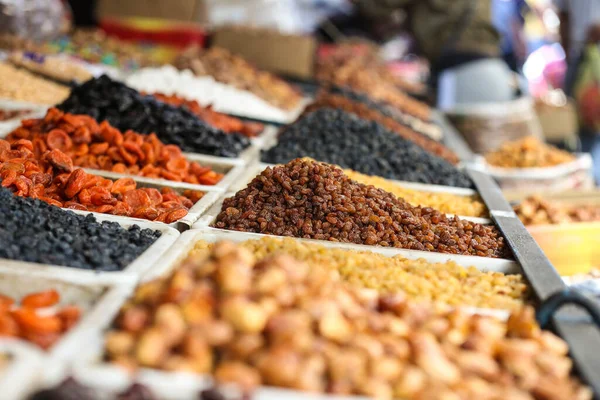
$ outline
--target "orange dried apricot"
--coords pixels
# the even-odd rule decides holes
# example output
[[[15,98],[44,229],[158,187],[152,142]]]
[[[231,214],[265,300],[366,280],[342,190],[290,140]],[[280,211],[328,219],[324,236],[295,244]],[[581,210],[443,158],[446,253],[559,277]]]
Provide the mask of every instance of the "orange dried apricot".
[[[80,192],[84,186],[86,176],[87,174],[81,169],[77,169],[72,172],[66,184],[65,189],[65,194],[68,198],[72,198]]]
[[[52,306],[58,303],[60,297],[58,292],[54,289],[50,289],[42,292],[33,293],[26,296],[22,298],[21,303],[22,307],[34,308],[32,309],[47,307]]]
[[[49,148],[53,150],[69,151],[72,147],[72,141],[65,131],[61,129],[53,129],[47,134],[46,142]]]

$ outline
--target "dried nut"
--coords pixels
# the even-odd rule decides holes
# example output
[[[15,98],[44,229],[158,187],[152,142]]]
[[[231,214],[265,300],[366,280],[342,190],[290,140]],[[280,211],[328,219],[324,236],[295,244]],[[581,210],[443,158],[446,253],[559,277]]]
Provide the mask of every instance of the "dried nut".
[[[244,258],[240,257],[234,253],[231,253],[220,257],[220,267],[216,272],[216,281],[221,291],[226,294],[241,294],[247,292],[250,288],[252,284],[252,268],[251,264],[245,261]]]
[[[286,387],[293,387],[299,373],[301,360],[300,355],[288,348],[282,346],[278,346],[263,353],[258,357],[257,366],[265,384]]]
[[[195,331],[197,332],[196,334],[206,339],[207,343],[211,346],[221,346],[226,344],[230,342],[234,337],[234,332],[232,326],[226,322],[219,320],[213,320],[199,326]]]
[[[385,356],[371,362],[371,371],[370,375],[384,380],[385,381],[393,381],[397,380],[402,373],[403,369],[403,365],[401,361],[393,357]]]
[[[273,293],[286,284],[287,280],[287,276],[285,272],[280,269],[274,268],[269,268],[262,272],[257,276],[254,284],[254,288],[261,294],[268,294]]]
[[[313,354],[303,361],[301,365],[295,382],[294,383],[294,387],[300,390],[312,392],[323,392],[326,386],[325,377],[326,367],[326,363],[323,357],[317,354]]]
[[[358,391],[362,394],[374,399],[381,400],[391,400],[394,398],[393,393],[393,389],[389,383],[382,379],[374,378],[370,378],[359,385]]]
[[[461,370],[466,373],[471,373],[487,379],[491,379],[500,373],[500,367],[496,361],[490,356],[472,351],[462,351],[455,357],[455,361]]]
[[[319,333],[326,338],[343,343],[349,341],[352,337],[354,333],[351,325],[339,311],[329,311],[319,320]]]
[[[267,321],[267,314],[260,306],[241,297],[233,297],[224,301],[220,308],[221,316],[227,321],[232,324],[235,330],[244,333],[256,333],[260,332],[265,328]]]
[[[418,393],[427,385],[427,376],[421,369],[412,366],[408,366],[394,386],[394,391],[397,398],[415,398]]]
[[[137,343],[135,352],[136,356],[136,359],[140,365],[150,367],[159,367],[168,353],[168,345],[163,333],[162,330],[155,328],[151,328],[142,333]]]
[[[251,368],[240,362],[224,362],[218,366],[214,374],[216,381],[220,383],[235,383],[241,387],[244,391],[250,391],[257,387],[261,384],[261,378],[259,374],[255,369]]]
[[[459,381],[461,375],[459,369],[447,359],[443,351],[432,334],[423,332],[424,333],[417,333],[411,336],[410,340],[413,350],[416,364],[430,377],[447,384],[454,384]]]
[[[121,313],[118,324],[121,328],[129,332],[134,333],[138,333],[142,331],[145,327],[149,320],[148,312],[145,308],[138,306],[133,306],[126,309]]]
[[[116,357],[128,355],[133,349],[135,345],[135,340],[134,336],[130,333],[126,331],[111,331],[107,333],[105,340],[105,347],[108,354],[112,357]]]
[[[558,337],[550,332],[545,331],[541,333],[541,334],[539,339],[543,349],[548,350],[555,354],[560,355],[566,355],[568,352],[568,346],[566,342],[562,339]]]
[[[191,358],[190,361],[195,372],[200,373],[207,373],[212,370],[213,358],[212,349],[206,340],[197,335],[187,334],[182,343],[182,352]]]
[[[174,304],[168,303],[160,306],[156,311],[154,319],[154,325],[163,331],[165,339],[170,345],[174,345],[180,342],[184,335],[187,329],[187,325],[185,321],[182,313],[179,307]]]
[[[237,338],[227,345],[226,349],[231,356],[243,360],[248,359],[252,355],[262,348],[265,344],[265,340],[263,336],[258,334],[242,334],[235,337]]]

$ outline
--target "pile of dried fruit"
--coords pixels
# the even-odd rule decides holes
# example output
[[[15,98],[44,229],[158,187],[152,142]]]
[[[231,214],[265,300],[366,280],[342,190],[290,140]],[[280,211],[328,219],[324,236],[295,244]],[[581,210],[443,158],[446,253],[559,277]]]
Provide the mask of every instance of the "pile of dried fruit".
[[[207,75],[211,76],[217,81],[228,84],[240,89],[249,91],[273,105],[284,110],[291,110],[299,106],[302,99],[300,92],[284,81],[270,73],[258,70],[241,57],[233,54],[223,48],[213,47],[207,50],[192,47],[181,54],[175,64],[180,69],[190,69],[198,76]]]
[[[530,196],[513,208],[524,225],[536,225],[557,224],[579,222],[587,222],[600,221],[600,205],[567,205],[557,202],[547,201],[537,196]]]
[[[0,61],[0,98],[35,103],[52,105],[60,102],[69,96],[69,88],[44,79],[36,76],[26,71],[4,63]]]
[[[340,109],[355,114],[363,119],[377,122],[391,131],[395,132],[404,138],[416,144],[425,150],[440,157],[453,164],[458,164],[460,160],[454,152],[445,146],[427,137],[400,123],[393,118],[385,115],[363,103],[357,102],[343,96],[330,93],[323,93],[304,111],[309,112],[323,108],[327,108]]]
[[[160,93],[155,93],[152,95],[160,101],[177,106],[182,106],[188,109],[202,120],[215,127],[227,133],[239,133],[248,137],[257,137],[264,129],[264,125],[259,123],[249,122],[245,122],[237,118],[213,111],[211,107],[202,107],[196,100],[187,100],[181,97],[174,95],[168,95]]]
[[[251,144],[249,138],[237,133],[226,133],[205,123],[188,110],[161,102],[150,96],[143,96],[135,90],[119,82],[114,81],[104,75],[74,88],[67,100],[57,106],[62,111],[74,114],[88,114],[97,121],[106,121],[121,131],[131,130],[144,134],[154,133],[162,142],[179,146],[183,151],[207,154],[226,157],[236,157]]]
[[[8,190],[0,187],[0,258],[31,262],[105,271],[121,271],[139,256],[161,236],[161,232],[144,229],[134,225],[127,229],[114,222],[99,222],[91,215],[84,216],[65,211],[39,200],[15,196]]]
[[[57,309],[60,299],[59,294],[55,289],[29,294],[22,298],[19,305],[15,304],[15,300],[0,293],[0,337],[16,337],[24,339],[41,347],[46,350],[54,344],[80,320],[81,311],[77,306],[64,306]]]
[[[355,287],[375,289],[380,293],[390,293],[403,292],[409,298],[418,302],[437,303],[456,306],[468,306],[514,310],[522,307],[527,295],[527,287],[521,275],[506,275],[502,273],[480,271],[474,267],[465,268],[453,262],[439,263],[430,263],[424,260],[411,260],[400,256],[390,257],[371,252],[329,248],[317,244],[301,242],[288,238],[263,238],[259,240],[250,240],[237,244],[243,248],[249,250],[258,260],[278,254],[287,254],[299,261],[306,262],[312,267],[324,267],[338,272],[344,281]],[[195,244],[190,256],[195,257],[205,256],[213,246],[206,242],[200,241]]]
[[[553,146],[545,144],[538,139],[530,136],[519,140],[505,143],[497,150],[489,153],[484,156],[487,163],[495,167],[512,168],[523,168],[550,167],[574,161],[576,158],[573,154],[559,149]]]
[[[466,398],[513,399],[550,398],[558,400],[591,399],[592,391],[571,374],[572,367],[567,344],[550,332],[541,330],[534,320],[534,309],[526,307],[516,312],[505,322],[495,318],[469,314],[460,309],[440,310],[410,302],[400,293],[379,295],[374,290],[350,288],[327,268],[313,268],[286,255],[257,261],[248,251],[226,242],[217,244],[207,260],[188,260],[168,278],[143,284],[121,311],[106,339],[105,347],[108,360],[127,368],[143,367],[200,373],[213,373],[217,382],[234,382],[247,390],[264,385],[343,395],[357,394],[382,399],[443,399]]]
[[[0,122],[5,121],[23,116],[29,114],[32,110],[23,109],[21,110],[12,110],[0,109]]]
[[[71,158],[75,166],[143,176],[153,178],[159,178],[195,184],[214,185],[222,179],[223,175],[215,172],[209,167],[188,161],[176,145],[164,145],[154,134],[142,135],[130,130],[123,134],[106,121],[99,124],[89,116],[64,113],[56,108],[51,108],[43,119],[24,120],[21,126],[8,135],[7,140],[11,143],[22,139],[31,140],[34,154],[39,159],[47,150],[59,150]]]
[[[363,173],[391,179],[459,187],[471,187],[472,183],[466,175],[444,159],[429,153],[414,143],[387,129],[377,122],[365,120],[353,114],[329,108],[324,108],[307,114],[291,125],[285,128],[280,135],[276,146],[262,153],[262,161],[275,164],[285,163],[297,157],[309,157]]]
[[[431,208],[414,207],[392,194],[351,180],[336,166],[305,159],[297,159],[285,164],[266,169],[249,183],[247,187],[224,201],[222,208],[214,223],[214,227],[240,231],[363,244],[395,247],[418,250],[491,257],[506,257],[507,253],[503,238],[496,228],[461,220],[457,217],[451,218]]]
[[[154,188],[137,188],[136,182],[131,178],[122,178],[115,181],[87,173],[82,169],[74,169],[72,159],[57,149],[49,150],[39,156],[33,153],[33,143],[28,140],[23,139],[10,143],[0,139],[0,172],[1,186],[8,188],[19,196],[37,198],[59,207],[134,217],[169,223],[177,221],[187,215],[189,208],[202,197],[204,193],[193,191],[184,191],[183,195],[177,194],[173,189],[164,188],[160,191]]]
[[[366,185],[371,185],[375,187],[389,192],[402,199],[414,206],[429,207],[444,213],[462,216],[479,217],[489,217],[488,211],[485,205],[477,195],[467,196],[461,196],[452,194],[437,192],[428,192],[409,189],[380,177],[366,175],[350,170],[344,170],[344,174],[353,180]]]
[[[426,104],[414,99],[407,94],[400,88],[392,84],[396,79],[384,68],[373,68],[367,64],[359,57],[346,59],[342,66],[334,60],[329,60],[321,61],[317,68],[318,73],[317,78],[323,81],[343,88],[346,87],[354,91],[365,94],[374,100],[386,103],[401,112],[406,113],[424,121],[430,120],[431,116],[431,108]]]

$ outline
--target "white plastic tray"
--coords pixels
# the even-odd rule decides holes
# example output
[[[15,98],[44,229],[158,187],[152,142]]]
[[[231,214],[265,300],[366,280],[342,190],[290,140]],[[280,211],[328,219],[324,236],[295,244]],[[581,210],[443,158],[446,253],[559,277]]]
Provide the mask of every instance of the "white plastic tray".
[[[0,338],[0,353],[9,355],[11,358],[8,365],[4,370],[0,371],[0,393],[2,393],[2,398],[18,400],[25,398],[29,393],[33,387],[41,372],[42,359],[42,355],[41,351],[33,345],[17,339]]]
[[[450,194],[463,197],[472,196],[478,194],[475,190],[464,188],[459,188],[447,186],[435,185],[393,180],[388,180],[389,182],[405,188],[425,192]],[[257,162],[246,167],[245,172],[242,172],[234,184],[230,186],[229,191],[234,193],[247,187],[248,184],[267,167],[274,167],[276,164],[272,164]],[[462,219],[481,224],[488,225],[492,223],[491,219],[478,217],[464,216],[458,215]],[[453,214],[445,214],[449,217],[453,217]]]
[[[66,279],[90,280],[97,283],[129,283],[135,283],[143,273],[149,269],[173,244],[179,236],[178,231],[164,224],[134,219],[127,219],[115,216],[93,213],[98,221],[109,221],[116,222],[126,228],[136,224],[143,229],[147,228],[160,231],[162,236],[155,242],[135,260],[121,271],[110,272],[79,269],[65,266],[29,262],[17,260],[0,259],[0,268],[11,272],[25,271],[31,276],[38,276],[48,278],[64,277]],[[75,212],[79,214],[90,214],[85,212]]]

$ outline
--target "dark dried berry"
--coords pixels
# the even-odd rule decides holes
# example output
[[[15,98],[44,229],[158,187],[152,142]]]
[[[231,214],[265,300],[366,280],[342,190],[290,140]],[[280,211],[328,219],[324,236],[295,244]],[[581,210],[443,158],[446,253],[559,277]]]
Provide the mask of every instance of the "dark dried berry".
[[[97,400],[97,398],[90,389],[78,383],[72,378],[68,378],[56,387],[40,391],[30,396],[28,400]]]
[[[246,148],[250,145],[250,140],[241,134],[233,133],[228,134],[207,124],[185,108],[172,106],[156,100],[153,96],[145,96],[121,83],[112,80],[105,75],[91,80],[73,89],[70,96],[57,107],[63,111],[75,114],[87,114],[99,121],[107,120],[109,123],[123,132],[130,129],[143,134],[155,133],[165,143],[178,145],[183,151],[207,154],[225,157],[236,157]]]
[[[368,175],[374,175],[397,180],[461,187],[471,187],[472,183],[468,177],[445,160],[427,152],[417,145],[386,129],[379,123],[362,119],[353,114],[329,108],[324,108],[307,114],[281,133],[278,144],[262,154],[262,161],[270,163],[285,163],[297,157],[311,157],[317,160],[349,168]]]
[[[157,399],[148,388],[138,383],[135,383],[122,393],[116,396],[116,400],[152,400]]]
[[[123,269],[139,256],[160,237],[161,233],[134,225],[127,229],[114,222],[98,222],[93,215],[82,216],[51,205],[40,200],[13,195],[8,189],[0,188],[0,258],[102,271],[119,271]]]

